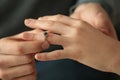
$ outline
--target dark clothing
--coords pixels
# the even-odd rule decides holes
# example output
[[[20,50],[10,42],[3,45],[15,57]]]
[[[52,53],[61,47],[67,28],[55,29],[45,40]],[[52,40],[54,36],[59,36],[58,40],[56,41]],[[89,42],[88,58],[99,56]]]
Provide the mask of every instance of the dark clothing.
[[[0,0],[0,37],[3,37],[15,34],[23,31],[28,29],[28,28],[24,26],[24,19],[29,18],[37,18],[41,16],[47,15],[51,15],[60,14],[68,15],[69,11],[68,11],[71,5],[72,6],[75,2],[77,0],[59,0],[61,1],[55,0],[50,1],[52,0]]]
[[[69,15],[69,11],[68,11],[71,6],[74,5],[74,4],[76,0],[0,0],[0,38],[12,35],[18,33],[23,32],[21,31],[29,30],[28,28],[24,26],[24,19],[29,18],[37,18],[41,16],[48,15],[60,14]],[[38,73],[38,80],[117,80],[117,75],[110,73],[101,72],[86,66],[79,63],[78,62],[66,59],[62,60],[52,61],[40,62],[36,61],[36,66]],[[47,50],[51,51],[55,49],[62,48],[58,46],[52,46]]]

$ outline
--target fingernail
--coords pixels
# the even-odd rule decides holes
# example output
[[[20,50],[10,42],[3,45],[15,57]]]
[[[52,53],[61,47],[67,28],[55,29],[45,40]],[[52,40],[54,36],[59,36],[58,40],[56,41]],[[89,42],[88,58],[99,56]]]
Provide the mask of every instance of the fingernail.
[[[31,19],[25,19],[25,24],[32,24],[30,23],[34,21]]]

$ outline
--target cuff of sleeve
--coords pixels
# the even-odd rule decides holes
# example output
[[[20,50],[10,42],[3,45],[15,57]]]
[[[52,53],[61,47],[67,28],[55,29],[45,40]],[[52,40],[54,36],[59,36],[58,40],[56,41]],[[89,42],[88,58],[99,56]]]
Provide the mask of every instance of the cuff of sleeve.
[[[76,4],[70,8],[70,14],[74,12],[75,8],[82,4],[87,3],[91,3],[92,2],[101,4],[101,5],[106,11],[111,18],[112,14],[113,11],[110,5],[104,0],[78,0]]]

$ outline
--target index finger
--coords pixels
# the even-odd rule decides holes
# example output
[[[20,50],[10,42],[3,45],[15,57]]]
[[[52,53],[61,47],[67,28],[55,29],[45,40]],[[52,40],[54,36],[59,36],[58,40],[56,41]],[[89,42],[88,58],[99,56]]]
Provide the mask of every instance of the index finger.
[[[67,25],[57,21],[46,20],[42,20],[30,19],[26,19],[25,21],[25,25],[30,27],[31,28],[36,28],[46,30],[54,33],[61,34],[65,34],[65,33],[70,31],[70,27]]]

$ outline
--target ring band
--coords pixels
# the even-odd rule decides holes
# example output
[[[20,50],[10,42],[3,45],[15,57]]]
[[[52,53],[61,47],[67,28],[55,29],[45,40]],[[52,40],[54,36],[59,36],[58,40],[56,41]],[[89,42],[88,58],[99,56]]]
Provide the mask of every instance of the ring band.
[[[44,31],[44,33],[43,33],[46,39],[48,36],[48,31]]]

